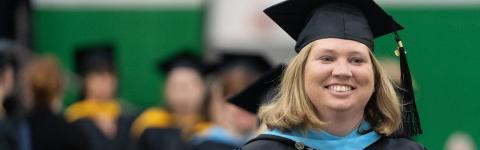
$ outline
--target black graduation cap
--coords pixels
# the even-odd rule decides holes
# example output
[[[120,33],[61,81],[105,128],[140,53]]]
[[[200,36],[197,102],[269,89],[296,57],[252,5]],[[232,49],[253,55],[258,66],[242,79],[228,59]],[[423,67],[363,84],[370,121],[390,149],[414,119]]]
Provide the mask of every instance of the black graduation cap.
[[[406,137],[417,135],[422,133],[419,117],[416,107],[410,73],[404,48],[400,37],[396,31],[404,28],[372,0],[288,0],[269,7],[263,11],[295,40],[296,40],[295,51],[298,52],[306,45],[318,39],[327,38],[336,38],[354,40],[364,44],[373,51],[373,39],[393,32],[398,46],[396,52],[400,58],[402,83],[402,90],[401,94],[403,109],[402,108],[403,123],[401,131],[399,131],[399,135]]]
[[[296,41],[295,49],[297,53],[306,45],[315,40],[323,38],[337,38],[354,40],[364,44],[373,50],[373,39],[404,28],[400,24],[395,21],[379,6],[373,0],[288,0],[270,7],[263,11]]]
[[[112,44],[100,43],[99,44],[83,45],[77,47],[75,52],[76,72],[82,76],[84,76],[92,72],[100,72],[105,71],[113,73],[117,72],[116,71],[115,61],[114,54],[114,47]]]
[[[198,71],[203,76],[206,72],[206,67],[201,58],[190,53],[186,52],[182,52],[166,60],[158,62],[157,69],[161,72],[167,73],[173,70],[173,69],[183,67],[192,69]]]
[[[264,73],[265,71],[269,70],[273,67],[272,66],[267,59],[263,56],[259,54],[245,53],[222,53],[221,56],[221,60],[219,64],[221,66],[217,66],[220,71],[223,71],[238,67],[239,67],[250,70],[254,72],[260,73]]]
[[[255,82],[250,85],[244,90],[237,94],[227,99],[229,102],[254,114],[256,114],[261,104],[265,103],[265,101],[270,99],[272,95],[267,94],[275,94],[270,92],[276,92],[276,87],[280,84],[281,78],[280,78],[286,66],[282,64],[267,72]]]

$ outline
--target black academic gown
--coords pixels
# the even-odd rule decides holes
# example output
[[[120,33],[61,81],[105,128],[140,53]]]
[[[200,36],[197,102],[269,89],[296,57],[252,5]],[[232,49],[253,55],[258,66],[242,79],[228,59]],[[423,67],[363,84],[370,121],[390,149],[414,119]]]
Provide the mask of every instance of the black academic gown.
[[[192,150],[232,150],[236,148],[236,146],[223,143],[212,141],[206,141],[199,144],[192,146]]]
[[[95,124],[91,119],[85,118],[74,121],[71,125],[72,125],[76,133],[79,134],[79,137],[84,137],[81,139],[77,137],[78,142],[83,144],[77,144],[81,149],[88,150],[130,150],[134,148],[133,144],[131,141],[130,130],[131,124],[133,121],[133,117],[129,117],[121,115],[117,121],[117,132],[116,136],[111,139],[107,138]]]
[[[292,140],[283,137],[272,135],[262,134],[251,140],[243,147],[237,149],[244,150],[262,150],[266,149],[285,150],[314,150],[306,146],[302,143],[298,143]],[[413,141],[403,138],[381,137],[380,139],[365,149],[368,150],[425,150],[426,148],[419,144]]]
[[[31,144],[33,150],[64,150],[68,149],[72,150],[76,148],[73,145],[74,140],[70,136],[71,131],[67,123],[62,116],[53,113],[53,112],[46,110],[35,110],[29,114],[27,118],[29,127],[30,128]]]
[[[172,128],[147,128],[142,134],[139,139],[139,149],[142,150],[189,150],[191,147],[189,143],[183,141],[181,134],[181,130],[180,129]]]
[[[16,137],[13,131],[14,131],[11,125],[8,121],[4,120],[0,120],[0,150],[15,150],[18,148],[17,145]]]

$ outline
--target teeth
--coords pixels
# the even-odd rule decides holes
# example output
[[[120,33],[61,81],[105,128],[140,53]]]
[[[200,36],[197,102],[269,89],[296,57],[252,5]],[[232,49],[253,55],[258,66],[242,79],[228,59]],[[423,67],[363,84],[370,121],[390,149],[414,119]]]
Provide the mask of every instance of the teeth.
[[[343,85],[332,85],[328,87],[329,89],[334,91],[337,92],[344,92],[351,91],[352,89],[352,87]]]

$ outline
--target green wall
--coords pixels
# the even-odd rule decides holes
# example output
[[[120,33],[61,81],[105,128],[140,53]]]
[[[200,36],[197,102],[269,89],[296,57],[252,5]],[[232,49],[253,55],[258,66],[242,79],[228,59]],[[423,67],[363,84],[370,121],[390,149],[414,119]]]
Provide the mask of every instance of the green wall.
[[[176,10],[162,9],[156,10],[152,9],[146,10],[113,10],[83,9],[41,9],[34,12],[34,29],[35,49],[41,53],[48,53],[57,55],[69,70],[73,72],[74,62],[74,47],[79,44],[101,41],[110,41],[115,43],[117,47],[116,55],[120,77],[120,89],[119,94],[120,98],[124,99],[143,108],[157,104],[161,99],[162,95],[161,90],[163,82],[163,74],[159,74],[155,69],[156,62],[160,59],[164,59],[172,55],[176,50],[187,47],[197,49],[194,53],[200,54],[202,45],[202,34],[203,14],[201,9],[192,9]],[[76,99],[75,82],[71,82],[71,88],[67,91],[66,100],[67,105]]]
[[[478,43],[480,32],[480,9],[470,8],[463,9],[443,8],[393,8],[388,11],[407,28],[400,32],[407,50],[410,67],[416,83],[416,95],[418,108],[420,112],[424,134],[417,138],[421,143],[434,150],[443,149],[443,145],[450,134],[455,131],[463,131],[469,133],[480,145],[480,120],[477,114],[480,109],[480,102],[479,93],[476,89],[480,83],[480,70],[478,66],[480,62],[480,49]],[[182,10],[79,10],[57,10],[41,9],[35,11],[35,48],[41,53],[52,53],[60,57],[66,68],[73,68],[72,54],[74,45],[85,42],[112,40],[118,44],[118,51],[117,55],[119,59],[121,80],[120,96],[125,99],[142,107],[154,105],[161,99],[160,90],[164,80],[153,69],[156,58],[167,58],[175,49],[187,46],[197,48],[202,47],[202,10],[198,9]],[[377,55],[393,57],[394,42],[393,37],[389,35],[377,40],[376,47]],[[67,105],[75,98],[74,88],[67,93]]]
[[[407,28],[399,33],[403,39],[406,49],[410,67],[417,86],[416,90],[417,106],[419,110],[424,134],[416,138],[430,149],[438,150],[443,149],[444,144],[451,133],[455,131],[461,131],[466,132],[472,136],[477,144],[480,145],[480,118],[478,115],[480,111],[480,93],[476,90],[480,84],[480,49],[478,45],[480,32],[480,9],[455,9],[451,8],[447,9],[433,8],[419,9],[389,9],[393,16]],[[395,46],[392,35],[381,38],[377,42],[377,47],[376,52],[382,55],[389,56],[393,56],[393,50]]]

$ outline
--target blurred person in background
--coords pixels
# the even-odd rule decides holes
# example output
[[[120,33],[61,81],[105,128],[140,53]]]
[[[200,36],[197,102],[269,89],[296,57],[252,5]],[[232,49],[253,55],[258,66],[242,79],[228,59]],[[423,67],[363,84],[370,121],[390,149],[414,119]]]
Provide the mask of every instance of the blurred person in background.
[[[206,129],[209,125],[208,120],[208,116],[206,113],[208,101],[205,82],[204,78],[205,68],[201,58],[184,51],[167,60],[159,62],[158,69],[161,73],[166,73],[166,81],[164,89],[165,103],[165,108],[155,107],[151,108],[142,113],[135,122],[132,129],[134,136],[138,138],[139,148],[143,150],[174,149],[190,149],[189,142],[194,134]]]
[[[63,73],[56,58],[52,56],[45,56],[43,57],[38,57],[28,63],[22,74],[22,80],[24,85],[26,98],[30,102],[26,104],[31,105],[27,114],[27,118],[29,126],[31,139],[31,146],[32,150],[59,150],[74,149],[70,133],[68,126],[61,113],[63,99],[64,85],[65,87]]]
[[[401,85],[401,74],[400,65],[398,61],[392,58],[388,57],[378,57],[378,59],[385,71],[393,82],[397,86]],[[414,82],[413,84],[415,85]]]
[[[126,106],[121,104],[117,98],[118,78],[114,54],[114,46],[111,44],[94,44],[92,45],[83,45],[77,48],[75,53],[76,71],[81,77],[82,84],[80,94],[80,99],[66,109],[65,114],[67,121],[73,124],[74,128],[87,137],[85,140],[85,149],[94,150],[120,150],[132,148],[130,133],[130,127],[135,116],[128,112]]]
[[[240,92],[246,87],[257,80],[262,74],[271,69],[270,63],[262,56],[258,54],[236,53],[225,53],[221,55],[221,60],[217,68],[217,74],[211,82],[210,88],[211,100],[211,109],[210,111],[214,125],[213,125],[207,130],[197,135],[196,140],[193,140],[194,148],[199,150],[204,149],[232,149],[241,145],[254,134],[257,126],[257,120],[256,116],[236,106],[226,102],[226,99]]]
[[[391,57],[378,57],[378,59],[380,63],[391,80],[395,83],[394,86],[399,94],[401,91],[401,87],[400,89],[401,83],[401,73],[400,62],[397,60]],[[418,87],[413,76],[412,77],[412,85],[414,90],[418,90]]]
[[[8,39],[14,41],[19,44],[25,47],[32,48],[32,33],[31,35],[32,27],[32,6],[31,0],[2,0],[0,3],[0,39]]]
[[[14,130],[13,124],[8,120],[7,115],[4,108],[4,102],[7,97],[11,94],[14,86],[16,65],[15,57],[13,56],[12,52],[2,47],[0,50],[0,149],[5,150],[16,150],[18,147],[16,132]]]

